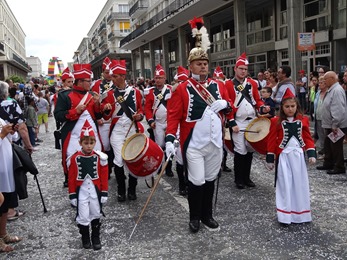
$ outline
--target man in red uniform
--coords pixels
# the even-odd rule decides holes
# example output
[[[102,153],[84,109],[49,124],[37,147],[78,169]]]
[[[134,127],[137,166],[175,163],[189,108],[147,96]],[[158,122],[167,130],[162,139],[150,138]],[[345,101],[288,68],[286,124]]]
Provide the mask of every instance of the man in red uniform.
[[[165,147],[165,133],[167,125],[167,101],[171,98],[172,90],[172,86],[165,84],[166,78],[166,74],[164,70],[159,63],[156,67],[154,79],[155,81],[155,86],[150,88],[145,89],[145,114],[148,124],[152,128],[154,135],[155,141],[163,150]],[[170,160],[166,168],[166,175],[173,178],[172,165],[172,161]]]
[[[74,64],[74,76],[75,80],[72,89],[61,91],[59,92],[56,107],[54,113],[55,118],[63,124],[61,129],[62,143],[62,160],[64,172],[67,173],[66,159],[78,150],[80,149],[79,140],[81,130],[84,123],[87,119],[96,134],[96,144],[95,149],[101,151],[102,147],[98,134],[96,123],[96,120],[102,116],[100,108],[99,93],[90,93],[90,87],[92,79],[92,73],[90,64]]]
[[[255,183],[250,178],[251,165],[252,163],[254,149],[250,145],[245,139],[244,132],[239,130],[245,130],[249,124],[257,115],[257,111],[266,113],[270,110],[269,107],[265,107],[263,102],[260,97],[258,90],[258,86],[257,82],[247,76],[248,72],[248,61],[244,52],[237,60],[234,70],[235,72],[235,77],[231,80],[226,81],[225,86],[229,94],[229,96],[235,108],[234,116],[234,120],[231,120],[232,130],[232,138],[234,145],[234,170],[236,187],[243,190],[246,186],[251,187],[255,187]]]

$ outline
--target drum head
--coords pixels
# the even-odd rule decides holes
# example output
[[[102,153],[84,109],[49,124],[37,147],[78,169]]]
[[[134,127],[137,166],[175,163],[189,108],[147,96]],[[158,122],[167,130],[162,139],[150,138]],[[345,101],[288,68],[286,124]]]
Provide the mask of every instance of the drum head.
[[[249,125],[247,126],[246,131],[253,131],[251,132],[245,132],[245,137],[248,142],[258,142],[264,139],[268,134],[270,130],[271,121],[267,118],[257,118],[252,121],[251,121]]]
[[[146,135],[139,133],[137,133],[133,135],[126,140],[122,148],[122,157],[125,161],[129,161],[133,160],[139,155],[140,155],[145,147],[147,139]]]

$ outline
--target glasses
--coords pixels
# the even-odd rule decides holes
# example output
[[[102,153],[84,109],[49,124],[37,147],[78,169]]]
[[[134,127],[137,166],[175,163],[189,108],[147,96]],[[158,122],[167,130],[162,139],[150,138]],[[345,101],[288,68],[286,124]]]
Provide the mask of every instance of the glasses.
[[[320,72],[320,74],[325,72],[323,71],[318,71],[319,74]]]
[[[91,83],[91,80],[81,80],[84,82]]]

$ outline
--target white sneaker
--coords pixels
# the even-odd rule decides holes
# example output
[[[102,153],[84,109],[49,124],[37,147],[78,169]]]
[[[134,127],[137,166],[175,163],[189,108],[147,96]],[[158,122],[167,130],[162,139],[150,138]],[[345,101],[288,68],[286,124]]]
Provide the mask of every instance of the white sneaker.
[[[32,151],[38,151],[40,149],[36,147],[34,147],[33,146]]]

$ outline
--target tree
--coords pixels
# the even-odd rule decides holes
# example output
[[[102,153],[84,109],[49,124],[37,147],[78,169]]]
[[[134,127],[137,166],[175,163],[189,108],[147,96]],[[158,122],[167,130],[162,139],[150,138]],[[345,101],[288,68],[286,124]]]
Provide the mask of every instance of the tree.
[[[10,79],[11,79],[13,83],[24,83],[25,81],[25,79],[23,77],[15,75],[12,75],[7,78]]]

